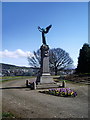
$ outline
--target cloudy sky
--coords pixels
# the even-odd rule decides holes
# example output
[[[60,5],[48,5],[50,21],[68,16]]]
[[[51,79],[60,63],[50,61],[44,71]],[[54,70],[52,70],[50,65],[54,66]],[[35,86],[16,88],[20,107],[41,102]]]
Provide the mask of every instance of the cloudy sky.
[[[46,36],[47,43],[50,47],[51,48],[61,48],[67,52],[68,52],[70,56],[73,59],[75,67],[77,64],[79,53],[80,48],[82,48],[83,44],[88,42],[88,2],[53,2],[43,2],[45,3],[39,2],[28,2],[30,3],[24,2],[14,2],[16,3],[10,2],[3,2],[2,5],[2,21],[3,19],[2,26],[2,51],[0,51],[0,55],[2,55],[2,61],[0,61],[1,62],[6,63],[23,66],[28,66],[27,55],[32,56],[33,51],[35,51],[40,48],[41,44],[42,44],[41,35],[37,28],[39,26],[44,28],[51,24],[52,24],[52,27],[49,32]]]

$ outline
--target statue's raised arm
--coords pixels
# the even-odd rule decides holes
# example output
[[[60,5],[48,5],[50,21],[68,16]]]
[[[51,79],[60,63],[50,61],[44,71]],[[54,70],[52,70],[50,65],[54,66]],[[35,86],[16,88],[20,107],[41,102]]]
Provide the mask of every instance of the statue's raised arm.
[[[50,29],[52,26],[53,25],[49,25],[49,26],[44,29],[45,28],[40,28],[38,25],[38,29],[41,33],[42,31],[42,40],[43,44],[47,45],[46,44],[45,35],[44,34],[48,33]]]
[[[50,28],[53,26],[51,25],[50,25],[47,27],[46,28],[44,31],[44,33],[48,33]]]

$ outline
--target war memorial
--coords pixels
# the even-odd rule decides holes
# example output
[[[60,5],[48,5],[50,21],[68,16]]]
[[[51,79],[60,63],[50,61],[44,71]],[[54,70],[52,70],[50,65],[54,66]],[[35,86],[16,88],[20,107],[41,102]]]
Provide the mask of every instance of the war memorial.
[[[26,80],[26,86],[32,88],[30,89],[45,88],[60,87],[65,87],[66,85],[67,84],[63,81],[60,85],[60,83],[58,84],[54,81],[52,76],[50,75],[49,60],[49,45],[47,45],[46,40],[45,34],[47,34],[52,26],[53,25],[49,25],[49,26],[44,29],[45,28],[40,28],[38,25],[38,29],[42,34],[42,44],[40,48],[41,58],[40,70],[35,81],[31,82],[28,81],[30,80]]]

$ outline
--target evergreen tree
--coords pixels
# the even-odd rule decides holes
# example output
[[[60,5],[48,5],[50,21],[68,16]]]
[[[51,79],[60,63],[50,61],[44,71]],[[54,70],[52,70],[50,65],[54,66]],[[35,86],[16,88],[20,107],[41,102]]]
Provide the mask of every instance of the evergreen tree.
[[[81,50],[80,48],[80,52],[78,60],[78,65],[76,71],[79,73],[90,73],[90,49],[89,44],[87,44],[85,43],[82,48]]]

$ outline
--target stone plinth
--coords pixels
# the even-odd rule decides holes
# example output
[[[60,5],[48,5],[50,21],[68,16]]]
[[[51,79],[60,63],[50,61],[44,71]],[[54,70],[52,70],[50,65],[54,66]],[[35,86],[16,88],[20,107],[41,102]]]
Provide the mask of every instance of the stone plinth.
[[[44,74],[50,74],[49,71],[49,46],[47,45],[42,45],[40,49],[41,51],[41,75]]]
[[[50,74],[49,67],[49,46],[47,45],[42,45],[40,49],[41,51],[41,74],[40,81],[41,85],[43,83],[54,83],[53,79]]]
[[[41,85],[43,83],[54,83],[53,78],[51,75],[44,75],[42,74],[40,81]]]

